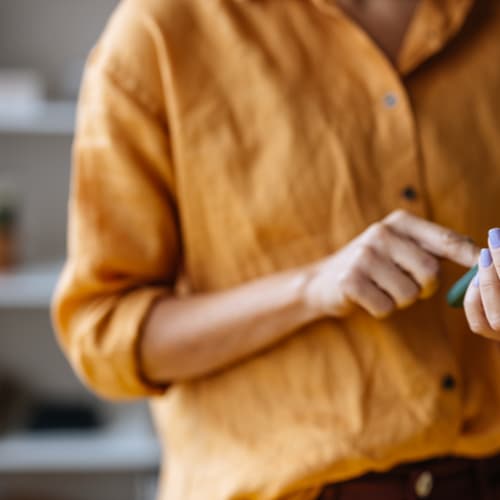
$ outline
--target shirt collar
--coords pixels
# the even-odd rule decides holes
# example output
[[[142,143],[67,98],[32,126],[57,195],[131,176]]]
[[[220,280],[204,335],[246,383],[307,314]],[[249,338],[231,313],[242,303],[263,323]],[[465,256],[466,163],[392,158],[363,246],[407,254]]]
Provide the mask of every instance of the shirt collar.
[[[406,74],[412,71],[423,62],[442,49],[458,31],[462,28],[475,0],[421,0],[407,33],[398,58],[398,66],[401,73]]]
[[[418,6],[403,43],[398,60],[398,69],[403,74],[409,73],[433,55],[441,50],[447,43],[463,26],[472,7],[476,0],[421,0]],[[303,0],[313,2],[323,10],[327,9],[331,12],[337,10],[335,6],[337,0]],[[254,1],[266,1],[264,0],[250,0]]]

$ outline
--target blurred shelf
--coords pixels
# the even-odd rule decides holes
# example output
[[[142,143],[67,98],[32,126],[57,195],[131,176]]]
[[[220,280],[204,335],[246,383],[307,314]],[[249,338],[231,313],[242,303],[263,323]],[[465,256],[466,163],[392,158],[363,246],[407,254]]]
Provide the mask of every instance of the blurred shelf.
[[[0,308],[48,308],[50,304],[53,291],[57,282],[58,277],[63,266],[62,261],[57,261],[44,264],[22,266],[11,271],[0,272]]]
[[[147,471],[156,472],[160,466],[161,452],[160,447],[146,420],[133,413],[127,414],[126,412],[106,427],[96,431],[83,431],[79,433],[60,433],[18,434],[0,438],[0,474],[13,473],[41,473],[98,472]]]
[[[39,103],[27,112],[26,110],[18,113],[8,113],[4,112],[0,113],[0,134],[23,134],[46,135],[72,135],[74,131],[75,118],[76,112],[76,103],[71,101],[49,101]]]

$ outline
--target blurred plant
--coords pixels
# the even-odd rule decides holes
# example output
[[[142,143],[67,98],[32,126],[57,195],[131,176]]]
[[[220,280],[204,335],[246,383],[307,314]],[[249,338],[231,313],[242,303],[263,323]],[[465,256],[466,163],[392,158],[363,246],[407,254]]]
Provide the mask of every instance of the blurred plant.
[[[16,211],[13,206],[2,204],[0,199],[0,231],[8,231],[11,227],[15,225],[16,221]]]
[[[15,191],[11,185],[0,181],[0,269],[7,269],[14,265],[16,260],[16,239],[18,216],[18,205]]]

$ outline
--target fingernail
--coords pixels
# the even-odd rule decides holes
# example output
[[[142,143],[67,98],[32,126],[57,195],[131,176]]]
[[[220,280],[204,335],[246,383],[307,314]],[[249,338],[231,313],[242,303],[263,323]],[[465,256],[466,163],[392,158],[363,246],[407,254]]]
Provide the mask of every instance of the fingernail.
[[[500,228],[494,228],[489,231],[489,239],[491,246],[495,249],[500,248]]]
[[[478,288],[480,283],[479,280],[479,274],[476,274],[476,275],[473,280],[473,285],[477,288]]]
[[[481,267],[485,268],[489,267],[492,263],[492,258],[489,249],[485,248],[481,249],[480,257],[480,261]]]

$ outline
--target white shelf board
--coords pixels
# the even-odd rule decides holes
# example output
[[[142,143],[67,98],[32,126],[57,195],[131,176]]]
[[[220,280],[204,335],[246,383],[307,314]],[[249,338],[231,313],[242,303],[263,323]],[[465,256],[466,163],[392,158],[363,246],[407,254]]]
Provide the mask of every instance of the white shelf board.
[[[63,265],[61,261],[35,265],[30,265],[17,268],[11,271],[0,272],[0,308],[46,308],[50,306],[51,297]]]
[[[121,417],[101,430],[76,433],[53,433],[17,434],[0,438],[0,474],[13,473],[48,473],[52,472],[63,473],[86,472],[155,471],[159,468],[161,457],[161,450],[158,442],[144,421],[139,421],[135,416],[131,418]]]
[[[4,112],[0,113],[0,134],[24,134],[47,135],[72,135],[74,131],[75,118],[76,112],[76,103],[71,101],[48,101],[39,103],[28,111],[24,110],[21,112]]]

